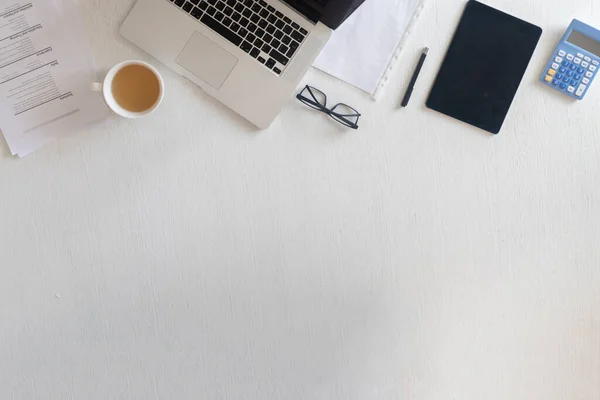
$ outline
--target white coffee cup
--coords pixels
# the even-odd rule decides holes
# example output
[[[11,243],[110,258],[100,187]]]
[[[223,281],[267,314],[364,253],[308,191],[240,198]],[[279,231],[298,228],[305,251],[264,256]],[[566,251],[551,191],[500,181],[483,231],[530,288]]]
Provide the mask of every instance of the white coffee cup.
[[[130,60],[119,63],[111,68],[104,79],[103,83],[93,83],[91,87],[93,91],[102,92],[106,103],[111,110],[118,115],[123,117],[132,119],[141,118],[150,114],[158,108],[162,102],[164,94],[164,82],[162,77],[158,71],[151,65],[142,61]],[[132,112],[125,109],[118,104],[114,97],[112,90],[112,83],[117,73],[122,69],[131,65],[140,65],[150,70],[156,77],[158,79],[160,92],[156,102],[149,108],[141,112]]]

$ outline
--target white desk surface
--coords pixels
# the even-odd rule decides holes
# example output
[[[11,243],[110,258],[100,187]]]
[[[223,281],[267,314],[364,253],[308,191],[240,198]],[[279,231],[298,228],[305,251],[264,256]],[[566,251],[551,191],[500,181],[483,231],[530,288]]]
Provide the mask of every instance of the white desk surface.
[[[163,107],[149,119],[133,122],[115,118],[51,145],[21,160],[13,159],[3,143],[0,148],[0,393],[2,399],[276,399],[338,400],[361,399],[494,400],[598,400],[600,389],[600,82],[583,102],[573,103],[537,82],[542,67],[573,16],[600,26],[600,8],[595,0],[551,1],[488,0],[490,4],[542,26],[545,30],[501,134],[496,137],[428,110],[423,105],[465,3],[461,0],[430,1],[381,100],[376,102],[349,86],[314,70],[304,80],[365,113],[359,131],[348,131],[292,99],[270,129],[261,133],[204,93],[119,37],[117,30],[134,0],[81,0],[98,65],[104,69],[130,57],[151,61],[163,72],[168,89]],[[410,108],[399,111],[398,103],[420,52],[426,45],[432,48]]]

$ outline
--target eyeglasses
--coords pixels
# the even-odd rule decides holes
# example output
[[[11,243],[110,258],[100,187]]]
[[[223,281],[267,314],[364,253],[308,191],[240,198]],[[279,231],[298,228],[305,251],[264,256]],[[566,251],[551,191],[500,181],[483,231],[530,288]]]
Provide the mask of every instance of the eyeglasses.
[[[327,96],[321,91],[308,85],[296,96],[299,101],[314,109],[325,113],[338,122],[352,129],[358,129],[358,122],[361,115],[357,110],[345,104],[339,103],[329,110],[326,106],[327,102]]]

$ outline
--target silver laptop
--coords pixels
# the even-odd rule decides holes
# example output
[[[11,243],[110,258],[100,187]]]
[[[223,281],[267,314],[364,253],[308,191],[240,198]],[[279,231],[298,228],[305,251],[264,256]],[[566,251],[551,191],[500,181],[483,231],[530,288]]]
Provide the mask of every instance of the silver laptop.
[[[120,30],[121,35],[203,89],[208,93],[260,128],[267,128],[277,115],[330,37],[333,29],[343,22],[364,0],[256,0],[138,0]]]

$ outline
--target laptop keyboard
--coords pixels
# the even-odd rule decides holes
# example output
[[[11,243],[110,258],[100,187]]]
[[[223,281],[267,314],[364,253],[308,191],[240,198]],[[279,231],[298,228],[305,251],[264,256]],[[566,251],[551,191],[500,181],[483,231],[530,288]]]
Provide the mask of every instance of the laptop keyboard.
[[[230,42],[244,51],[276,75],[281,75],[295,54],[309,32],[304,29],[263,0],[168,0],[183,11],[202,23]]]

